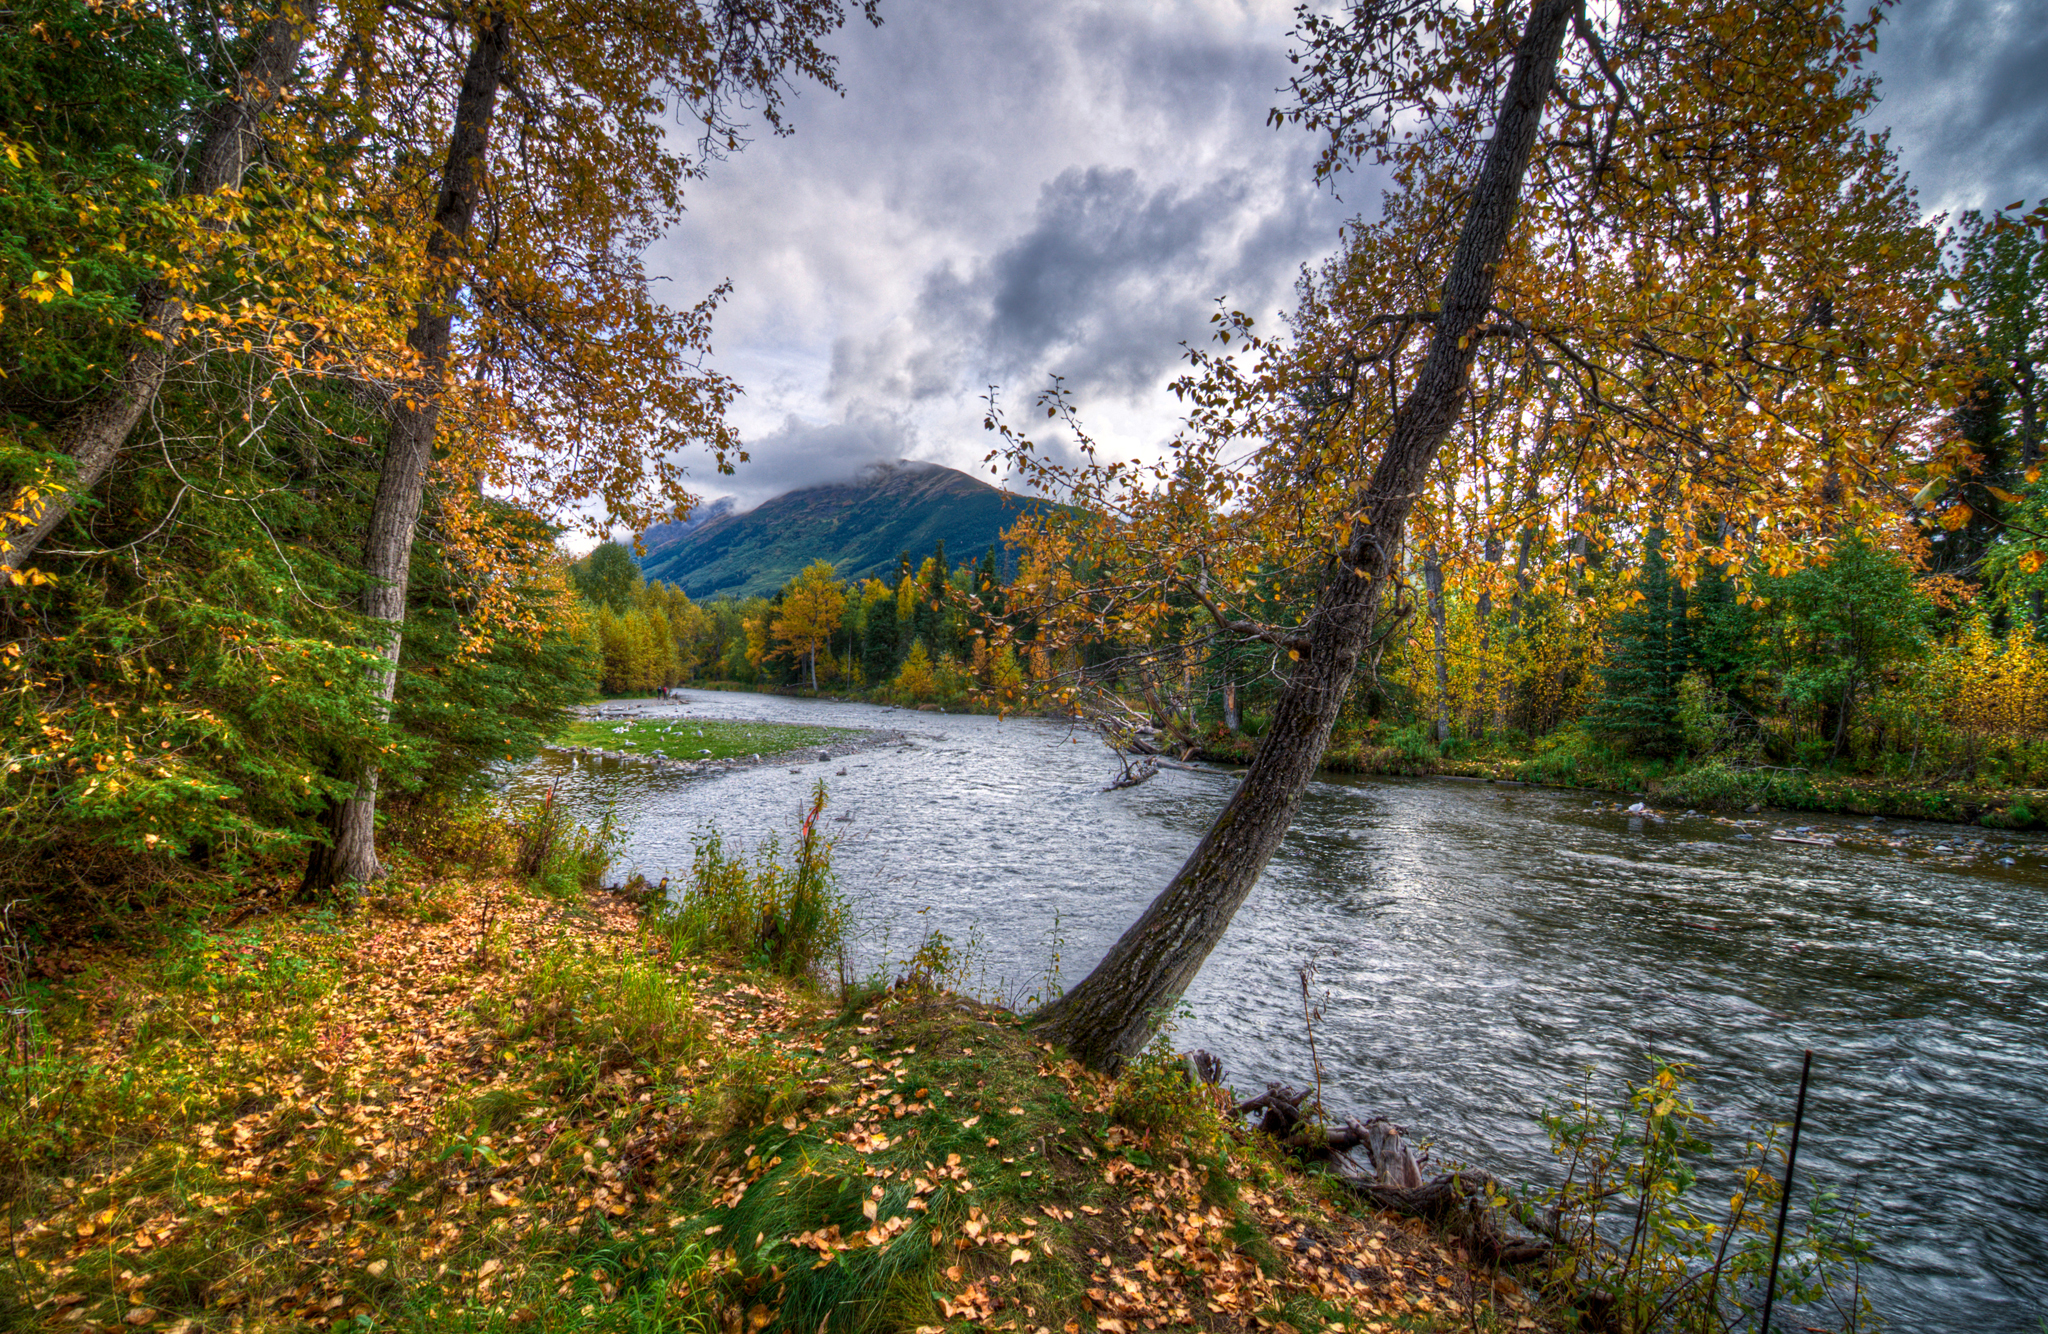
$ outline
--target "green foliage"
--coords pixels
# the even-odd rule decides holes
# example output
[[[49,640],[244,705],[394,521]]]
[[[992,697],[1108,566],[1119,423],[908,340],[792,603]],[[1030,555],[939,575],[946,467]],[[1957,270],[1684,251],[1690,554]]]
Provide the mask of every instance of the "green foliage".
[[[191,488],[162,473],[142,474],[112,492],[98,535],[112,543],[178,507],[188,520],[170,533],[115,560],[46,561],[60,578],[23,595],[26,614],[66,632],[33,640],[6,682],[4,725],[11,765],[5,778],[6,852],[19,859],[77,844],[120,854],[198,859],[225,870],[290,850],[313,835],[318,815],[344,788],[326,776],[344,758],[392,747],[400,771],[423,760],[379,724],[366,669],[373,659],[346,607],[356,591],[346,565],[324,539],[341,516],[284,486],[254,459],[227,457]]]
[[[866,618],[861,661],[863,674],[870,683],[886,682],[894,675],[898,664],[899,630],[895,597],[885,595],[867,604]]]
[[[1760,765],[1745,765],[1717,756],[1696,764],[1664,783],[1661,794],[1664,803],[1707,809],[1735,809],[1749,806],[1811,808],[1816,794],[1813,782],[1803,771]]]
[[[571,580],[578,593],[591,604],[607,608],[615,614],[622,614],[628,609],[633,595],[643,584],[642,576],[631,550],[622,543],[608,542],[598,546],[570,567]]]
[[[1561,1182],[1522,1202],[1521,1209],[1555,1219],[1554,1229],[1565,1243],[1549,1275],[1571,1301],[1620,1334],[1720,1334],[1753,1318],[1770,1258],[1784,1156],[1778,1127],[1763,1131],[1747,1143],[1741,1163],[1715,1163],[1705,1134],[1713,1125],[1690,1099],[1689,1066],[1653,1059],[1649,1080],[1628,1086],[1626,1107],[1609,1112],[1588,1093],[1541,1118],[1564,1174]],[[1806,1329],[1827,1318],[1844,1330],[1866,1327],[1871,1316],[1856,1275],[1868,1256],[1855,1213],[1828,1191],[1807,1189],[1808,1203],[1793,1215],[1798,1232],[1786,1239],[1777,1290],[1786,1307],[1797,1307]],[[1718,1192],[1733,1185],[1724,1208]]]
[[[1406,764],[1415,767],[1418,771],[1427,772],[1441,756],[1440,748],[1431,734],[1431,724],[1419,721],[1393,731],[1386,738],[1386,745]]]
[[[786,862],[780,840],[772,837],[757,848],[751,861],[726,851],[722,837],[714,830],[698,836],[690,881],[679,898],[661,911],[656,928],[676,950],[725,954],[751,966],[794,978],[811,978],[835,952],[844,934],[846,908],[830,864],[833,842],[818,826],[827,798],[822,779],[799,823],[796,841]]]
[[[1915,661],[1927,651],[1933,609],[1903,558],[1852,538],[1836,544],[1829,559],[1783,577],[1760,581],[1759,592],[1768,599],[1757,656],[1773,670],[1779,694],[1790,712],[1795,736],[1816,742],[1824,759],[1845,755],[1858,708],[1873,695],[1885,672]]]
[[[1684,737],[1679,719],[1679,685],[1691,663],[1694,651],[1687,616],[1687,592],[1672,575],[1662,552],[1662,533],[1652,532],[1645,542],[1643,559],[1632,590],[1639,600],[1613,618],[1609,628],[1600,702],[1587,721],[1589,727],[1636,754],[1665,757],[1679,752]]]
[[[354,609],[360,586],[355,557],[371,477],[364,449],[345,443],[314,449],[335,421],[356,425],[348,405],[310,392],[272,413],[269,433],[223,433],[173,470],[139,469],[112,477],[86,530],[96,549],[38,556],[55,581],[21,591],[14,606],[20,620],[62,631],[31,636],[0,685],[0,730],[9,760],[0,788],[0,878],[36,889],[60,880],[45,870],[58,857],[102,868],[91,875],[171,879],[174,866],[227,874],[294,856],[323,833],[325,812],[353,789],[343,777],[375,755],[401,818],[407,804],[449,801],[481,783],[487,764],[531,757],[589,687],[591,660],[560,613],[561,590],[542,581],[504,582],[493,592],[536,629],[477,636],[472,583],[444,547],[417,546],[397,703],[385,720],[370,669],[377,660],[371,630]],[[515,546],[547,542],[547,531],[513,508],[486,504],[482,521]],[[194,422],[218,412],[230,386],[216,385],[206,394],[164,403]]]
[[[14,484],[33,454],[34,429],[49,423],[98,385],[126,352],[137,287],[175,253],[163,199],[177,153],[176,130],[208,91],[165,11],[141,8],[116,12],[70,0],[32,0],[13,7],[0,27],[0,483]]]

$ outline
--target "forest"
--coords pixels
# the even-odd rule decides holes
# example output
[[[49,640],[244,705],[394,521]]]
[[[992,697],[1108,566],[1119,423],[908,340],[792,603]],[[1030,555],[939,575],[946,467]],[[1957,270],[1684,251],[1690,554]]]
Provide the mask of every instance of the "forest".
[[[642,7],[558,42],[541,14],[464,34],[398,13],[215,11],[197,36],[186,11],[51,2],[8,19],[1,106],[7,282],[0,332],[8,679],[5,876],[33,885],[56,859],[123,877],[305,857],[309,886],[372,875],[378,800],[430,804],[475,787],[491,763],[533,754],[584,697],[717,679],[1015,711],[1113,697],[1191,752],[1248,759],[1300,649],[1273,631],[1309,614],[1353,434],[1379,429],[1360,404],[1429,325],[1371,311],[1408,302],[1398,259],[1432,234],[1397,198],[1300,284],[1287,329],[1269,335],[1219,307],[1215,344],[1192,350],[1179,390],[1190,411],[1175,453],[1158,463],[1035,473],[1027,439],[991,408],[1020,478],[1081,505],[1020,522],[1005,553],[904,552],[895,579],[848,587],[814,566],[771,599],[701,605],[642,581],[619,543],[571,562],[564,527],[637,529],[688,510],[683,459],[744,467],[725,412],[737,387],[703,363],[718,291],[681,310],[657,301],[639,256],[709,162],[735,148],[743,100],[774,130],[791,79],[833,84],[819,40],[844,19],[836,5],[794,4],[690,85],[716,12]],[[1423,772],[1493,756],[1554,780],[1637,785],[1690,765],[1738,796],[1789,773],[1846,772],[1899,783],[2017,790],[2046,784],[2041,359],[2048,255],[2041,209],[1919,217],[1881,146],[1843,130],[1800,165],[1855,204],[1808,220],[1798,243],[1727,254],[1692,286],[1560,311],[1535,347],[1503,321],[1482,331],[1471,398],[1390,562],[1390,617],[1332,728],[1332,764]],[[1637,317],[1666,321],[1664,353],[1572,345],[1566,325]],[[1042,403],[1092,449],[1078,406],[1052,393]],[[1826,295],[1790,275],[1855,259]],[[1750,348],[1748,379],[1712,367],[1714,348]],[[644,90],[679,79],[693,96],[659,107]],[[698,126],[685,153],[664,115]],[[1685,302],[1728,302],[1711,326]],[[520,96],[492,91],[516,67]]]

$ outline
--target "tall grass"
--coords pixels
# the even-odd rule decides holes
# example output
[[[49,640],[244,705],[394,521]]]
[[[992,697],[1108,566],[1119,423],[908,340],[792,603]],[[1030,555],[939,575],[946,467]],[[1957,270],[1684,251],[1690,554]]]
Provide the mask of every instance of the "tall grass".
[[[598,888],[614,860],[620,838],[613,809],[608,807],[597,828],[592,829],[571,821],[556,802],[553,784],[544,798],[529,811],[514,814],[512,868],[535,888],[555,898],[569,898]]]
[[[697,837],[690,882],[679,899],[668,905],[655,921],[655,929],[676,951],[725,955],[749,967],[797,978],[813,977],[838,948],[844,936],[846,907],[830,863],[834,841],[822,832],[819,821],[827,801],[825,784],[819,781],[800,819],[796,841],[786,857],[780,838],[770,836],[750,857],[727,850],[721,835],[712,830]]]

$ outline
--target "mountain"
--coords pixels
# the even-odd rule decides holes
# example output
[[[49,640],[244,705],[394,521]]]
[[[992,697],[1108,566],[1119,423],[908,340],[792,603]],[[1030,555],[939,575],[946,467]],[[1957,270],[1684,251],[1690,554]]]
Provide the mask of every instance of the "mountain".
[[[806,565],[820,558],[832,562],[840,579],[893,578],[898,554],[906,550],[920,563],[942,539],[953,564],[980,556],[1022,515],[1046,503],[1007,493],[958,471],[931,463],[900,461],[870,466],[851,481],[807,488],[779,495],[744,513],[734,513],[728,499],[682,524],[663,524],[642,534],[644,577],[676,585],[694,598],[771,595]]]

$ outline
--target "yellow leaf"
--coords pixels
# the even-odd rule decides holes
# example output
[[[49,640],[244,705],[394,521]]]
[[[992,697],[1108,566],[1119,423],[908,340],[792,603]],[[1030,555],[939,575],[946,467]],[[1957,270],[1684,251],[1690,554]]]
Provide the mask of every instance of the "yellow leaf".
[[[2018,558],[2017,562],[2022,573],[2031,574],[2036,572],[2042,567],[2044,560],[2043,553],[2038,550],[2031,550],[2021,554]]]
[[[1032,1253],[1026,1248],[1013,1248],[1010,1254],[1010,1261],[1012,1265],[1029,1261]]]

